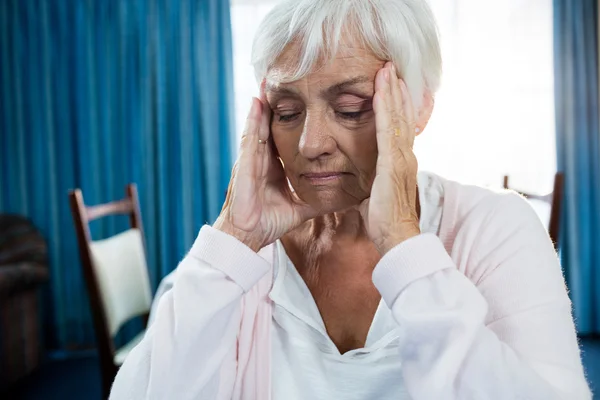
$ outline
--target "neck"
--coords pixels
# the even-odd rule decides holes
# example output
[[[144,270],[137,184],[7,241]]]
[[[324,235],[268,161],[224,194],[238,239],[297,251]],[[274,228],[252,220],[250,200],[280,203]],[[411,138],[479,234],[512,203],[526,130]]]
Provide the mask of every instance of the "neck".
[[[362,218],[358,210],[351,209],[341,212],[337,212],[317,217],[307,222],[295,230],[290,232],[280,239],[288,255],[305,281],[314,283],[323,280],[323,274],[335,274],[339,279],[346,274],[361,276],[363,272],[370,274],[378,259],[379,255],[368,235]],[[322,269],[321,265],[327,265],[326,271]]]
[[[366,244],[370,243],[363,220],[359,212],[353,209],[349,209],[345,211],[336,212],[320,216],[306,222],[299,227],[280,238],[288,254],[295,253],[299,256],[302,254],[312,261],[326,254],[339,250],[340,246],[355,246],[359,244]]]
[[[360,212],[355,208],[351,208],[344,211],[336,212],[320,216],[308,221],[302,231],[309,233],[316,242],[322,237],[331,240],[353,240],[357,242],[361,242],[368,239],[367,230]],[[418,217],[420,218],[421,212],[419,193],[419,189],[417,186],[415,204]]]
[[[379,254],[370,240],[362,217],[357,209],[352,208],[347,210],[319,216],[306,222],[296,229],[286,234],[281,239],[285,249],[297,268],[308,267],[314,272],[318,272],[320,261],[325,257],[331,257],[335,258],[349,253],[362,254],[376,263],[378,260]],[[367,262],[363,266],[357,265],[358,268],[372,269],[375,265],[371,262]],[[420,202],[417,188],[416,208],[420,218]]]
[[[325,237],[334,240],[353,240],[360,241],[368,238],[367,232],[361,215],[357,209],[350,209],[345,211],[337,212],[317,217],[309,222],[310,226],[310,230],[314,238]]]

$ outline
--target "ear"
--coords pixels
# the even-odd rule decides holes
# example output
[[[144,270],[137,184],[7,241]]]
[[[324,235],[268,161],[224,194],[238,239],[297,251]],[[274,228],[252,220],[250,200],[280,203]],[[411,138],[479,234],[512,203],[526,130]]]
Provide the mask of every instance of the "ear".
[[[416,128],[419,130],[416,133],[417,136],[424,131],[429,121],[433,111],[435,101],[430,91],[426,89],[424,92],[422,104],[419,110],[416,123]]]

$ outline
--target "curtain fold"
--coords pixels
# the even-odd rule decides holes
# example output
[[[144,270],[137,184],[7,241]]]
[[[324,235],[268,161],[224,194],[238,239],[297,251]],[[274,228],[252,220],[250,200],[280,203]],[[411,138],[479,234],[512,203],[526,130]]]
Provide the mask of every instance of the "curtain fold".
[[[45,325],[49,348],[78,348],[90,346],[94,340],[90,313],[67,195],[69,188],[81,187],[87,204],[96,204],[123,198],[126,183],[137,182],[146,237],[150,277],[154,289],[162,277],[175,268],[192,243],[199,228],[217,217],[227,188],[232,162],[231,148],[234,136],[231,32],[228,1],[216,0],[91,0],[87,1],[9,0],[0,2],[0,78],[2,85],[0,108],[0,211],[22,214],[30,217],[47,238],[51,252],[51,281],[44,299]],[[92,237],[102,239],[128,227],[127,218],[116,217],[92,222]]]
[[[554,43],[557,161],[558,169],[565,173],[565,194],[561,238],[561,258],[574,307],[574,315],[578,330],[581,334],[600,333],[600,235],[600,141],[598,87],[598,38],[597,33],[598,19],[597,0],[554,0]]]

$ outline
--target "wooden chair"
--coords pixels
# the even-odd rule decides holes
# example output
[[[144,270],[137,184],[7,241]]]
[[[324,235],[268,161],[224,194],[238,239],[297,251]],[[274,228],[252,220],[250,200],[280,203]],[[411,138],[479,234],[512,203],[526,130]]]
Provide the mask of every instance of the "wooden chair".
[[[564,174],[559,172],[555,174],[553,190],[551,193],[544,195],[539,195],[516,191],[529,200],[533,200],[542,201],[550,204],[550,216],[547,227],[551,239],[557,252],[558,250],[558,244],[560,228],[560,221],[564,191]],[[503,185],[504,189],[509,189],[509,177],[505,175]]]
[[[101,367],[103,396],[107,399],[113,381],[119,368],[129,352],[143,337],[144,331],[123,347],[115,349],[113,339],[121,327],[132,318],[141,316],[146,326],[152,299],[145,254],[145,244],[136,185],[132,183],[126,187],[126,198],[115,202],[93,206],[86,206],[80,189],[71,190],[69,194],[71,209],[77,235],[84,277],[88,292],[98,346]],[[106,239],[93,241],[89,229],[89,222],[103,216],[124,214],[129,216],[131,229]]]

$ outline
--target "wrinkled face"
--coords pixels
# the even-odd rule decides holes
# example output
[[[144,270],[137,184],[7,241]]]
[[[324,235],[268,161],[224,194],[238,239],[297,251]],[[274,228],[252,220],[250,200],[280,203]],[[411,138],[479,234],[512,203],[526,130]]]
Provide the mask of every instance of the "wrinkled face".
[[[385,63],[359,44],[342,43],[334,60],[320,67],[302,79],[294,82],[284,83],[286,77],[291,75],[298,48],[291,45],[268,72],[266,79],[266,95],[273,112],[271,131],[275,146],[284,164],[286,174],[298,196],[323,214],[340,211],[357,204],[369,196],[375,173],[377,153],[375,118],[372,106],[375,76]]]

